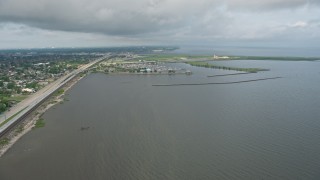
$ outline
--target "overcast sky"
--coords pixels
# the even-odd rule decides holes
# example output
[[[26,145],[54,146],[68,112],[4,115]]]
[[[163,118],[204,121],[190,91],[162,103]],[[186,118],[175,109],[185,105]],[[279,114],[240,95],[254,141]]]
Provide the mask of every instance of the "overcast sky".
[[[298,47],[320,47],[320,0],[134,0],[16,0],[0,0],[0,49],[15,48],[67,47],[146,45],[170,45],[227,46]]]

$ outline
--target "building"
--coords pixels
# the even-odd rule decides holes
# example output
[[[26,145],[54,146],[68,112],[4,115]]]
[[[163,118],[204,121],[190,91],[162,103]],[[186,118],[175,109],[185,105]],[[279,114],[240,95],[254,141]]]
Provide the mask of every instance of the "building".
[[[36,92],[32,89],[28,88],[23,88],[22,91],[23,92],[31,93]]]

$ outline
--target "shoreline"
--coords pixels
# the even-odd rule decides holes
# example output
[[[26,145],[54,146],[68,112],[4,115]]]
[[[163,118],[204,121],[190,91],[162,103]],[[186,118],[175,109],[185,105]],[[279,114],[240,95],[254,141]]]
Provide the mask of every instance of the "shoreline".
[[[35,124],[41,117],[44,113],[52,107],[64,101],[63,97],[69,89],[73,86],[84,77],[87,75],[83,76],[78,75],[73,79],[69,82],[64,85],[61,89],[65,89],[63,93],[58,95],[51,95],[51,97],[46,100],[37,108],[29,115],[19,124],[14,128],[6,135],[5,135],[3,139],[7,139],[9,141],[4,145],[0,145],[0,158],[16,143],[19,139],[29,132],[34,128],[35,128]]]

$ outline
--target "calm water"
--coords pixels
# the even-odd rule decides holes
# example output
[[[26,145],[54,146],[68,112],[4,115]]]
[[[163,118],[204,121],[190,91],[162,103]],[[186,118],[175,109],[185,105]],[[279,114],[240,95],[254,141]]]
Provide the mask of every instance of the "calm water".
[[[236,61],[220,62],[224,65],[233,66],[270,68],[272,71],[246,75],[209,78],[205,76],[233,72],[192,67],[181,64],[174,65],[189,68],[195,73],[191,76],[179,75],[172,76],[116,75],[92,74],[83,79],[68,92],[66,98],[70,100],[56,106],[45,113],[46,126],[32,131],[26,135],[7,152],[0,160],[0,180],[19,180],[23,179],[44,180],[132,179],[146,180],[153,179],[269,179],[320,179],[320,173],[320,62]],[[221,82],[252,79],[282,75],[282,79],[238,84],[222,85],[155,87],[151,84]],[[82,131],[81,127],[91,127]]]
[[[224,47],[221,43],[218,47],[212,46],[185,46],[181,47],[173,52],[173,53],[182,54],[186,54],[201,55],[205,54],[210,55],[216,54],[217,55],[222,55],[245,56],[285,56],[290,57],[294,56],[303,57],[319,57],[320,55],[319,47],[280,47],[260,47],[256,45],[252,45],[251,47],[235,46],[231,46],[225,45]]]

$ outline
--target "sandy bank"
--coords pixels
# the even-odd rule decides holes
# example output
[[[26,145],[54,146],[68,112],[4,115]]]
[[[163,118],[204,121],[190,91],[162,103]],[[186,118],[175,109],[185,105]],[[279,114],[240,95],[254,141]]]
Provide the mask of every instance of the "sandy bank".
[[[8,141],[9,142],[4,145],[0,146],[0,157],[2,157],[19,139],[35,127],[35,123],[39,120],[44,113],[53,106],[65,100],[64,99],[63,97],[66,91],[67,91],[81,79],[83,78],[79,76],[77,76],[69,82],[65,84],[62,88],[64,89],[64,93],[62,94],[57,95],[53,95],[48,99],[44,102],[35,110],[29,115],[10,132],[8,134],[1,138],[2,139],[7,139]]]

